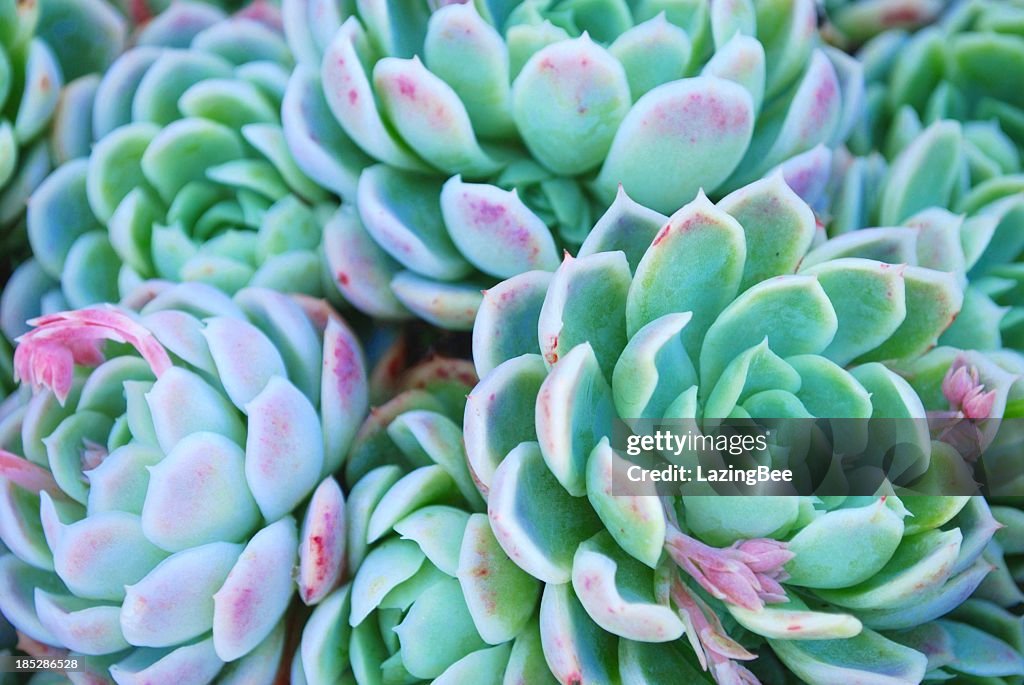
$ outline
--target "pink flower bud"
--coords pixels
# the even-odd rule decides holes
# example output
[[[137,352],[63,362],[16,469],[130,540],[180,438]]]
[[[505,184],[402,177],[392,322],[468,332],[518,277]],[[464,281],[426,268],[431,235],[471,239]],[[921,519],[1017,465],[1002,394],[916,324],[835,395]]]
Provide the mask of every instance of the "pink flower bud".
[[[950,368],[942,382],[942,392],[952,407],[959,407],[965,398],[978,384],[978,374],[976,368],[962,364],[959,357]]]
[[[961,407],[963,413],[966,418],[978,420],[989,418],[996,398],[996,391],[994,390],[983,392],[984,386],[978,385],[971,390],[963,400]]]
[[[784,578],[783,565],[793,557],[782,542],[759,539],[744,541],[723,549],[711,547],[694,539],[671,526],[666,539],[666,549],[675,562],[713,596],[723,601],[755,611],[762,609],[766,602],[780,602],[786,599],[784,591],[777,581]]]

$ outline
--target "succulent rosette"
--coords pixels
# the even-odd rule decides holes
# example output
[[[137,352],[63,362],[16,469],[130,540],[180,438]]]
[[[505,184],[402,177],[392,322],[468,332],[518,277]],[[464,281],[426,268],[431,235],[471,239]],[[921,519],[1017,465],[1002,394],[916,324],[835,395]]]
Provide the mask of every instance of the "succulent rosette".
[[[0,234],[0,246],[4,261],[0,268],[0,286],[23,256],[26,248],[23,222],[26,200],[54,165],[62,161],[69,145],[74,145],[81,130],[80,112],[91,100],[98,73],[105,69],[123,49],[126,33],[125,21],[102,0],[45,0],[41,2],[22,2],[4,0],[0,5]]]
[[[349,679],[359,683],[390,682],[484,683],[489,682],[551,682],[539,646],[535,619],[531,635],[517,641],[534,613],[538,583],[512,564],[497,544],[487,521],[485,505],[468,469],[460,425],[467,394],[477,380],[470,362],[438,357],[409,371],[398,385],[398,395],[376,408],[358,432],[346,465],[346,481],[353,483],[347,501],[348,540],[346,565],[352,572],[352,582],[334,592],[315,608],[305,626],[293,664],[292,682],[333,683]]]
[[[655,669],[681,658],[678,640],[685,634],[699,660],[719,682],[752,682],[755,671],[773,683],[772,667],[780,664],[805,682],[918,682],[939,666],[961,674],[973,672],[955,660],[932,659],[923,637],[977,588],[992,567],[981,555],[998,525],[981,497],[714,497],[683,494],[666,505],[656,496],[612,494],[617,459],[609,443],[616,419],[678,419],[703,425],[720,418],[791,418],[908,419],[951,408],[979,421],[1003,415],[1015,376],[980,357],[918,369],[919,391],[882,361],[910,364],[931,347],[959,310],[962,294],[955,275],[913,264],[867,243],[837,253],[829,242],[814,248],[814,213],[777,175],[742,188],[713,204],[702,196],[666,219],[620,196],[575,258],[567,258],[554,274],[535,271],[512,278],[486,292],[474,333],[474,360],[482,380],[468,399],[464,425],[467,459],[486,498],[490,523],[498,543],[518,567],[545,584],[539,619],[545,659],[559,682],[659,682]],[[915,439],[927,465],[921,478],[947,477],[963,465],[959,451],[923,432]],[[643,644],[645,680],[628,681],[620,657],[637,643]],[[992,666],[992,675],[1019,674],[1020,656]]]
[[[717,198],[779,166],[810,201],[819,197],[829,172],[830,150],[845,139],[862,104],[863,85],[859,65],[840,51],[819,44],[811,0],[707,2],[629,1],[625,0],[438,3],[415,0],[399,11],[383,1],[337,7],[301,0],[283,3],[284,27],[298,63],[284,100],[285,133],[297,163],[323,186],[354,203],[328,222],[324,244],[326,261],[341,293],[358,308],[381,318],[398,318],[412,314],[447,328],[470,329],[484,286],[529,270],[555,270],[563,248],[575,252],[621,185],[645,207],[672,212],[702,189]]]
[[[95,102],[91,110],[92,150],[60,166],[35,190],[27,218],[34,258],[12,282],[5,297],[4,317],[8,335],[17,335],[27,318],[55,309],[54,300],[70,309],[100,302],[119,302],[146,279],[209,283],[230,294],[250,285],[317,296],[322,292],[318,250],[322,235],[322,202],[327,197],[295,165],[287,150],[280,122],[280,103],[291,67],[291,55],[278,28],[277,9],[258,3],[231,17],[211,5],[183,2],[175,4],[140,30],[136,46],[117,59],[96,86]]]
[[[1024,148],[1024,97],[1017,85],[1024,77],[1024,40],[1019,27],[1024,15],[1024,4],[1017,0],[970,0],[949,5],[939,23],[911,34],[897,30],[884,32],[865,45],[858,54],[867,84],[867,112],[854,131],[850,143],[857,152],[865,153],[872,147],[896,151],[928,125],[942,118],[962,121],[974,174],[1012,173],[1020,170],[1020,155]]]
[[[872,244],[878,251],[901,254],[894,259],[953,273],[964,288],[964,303],[958,319],[940,339],[943,344],[966,349],[997,350],[1003,348],[1024,349],[1024,320],[1021,255],[1024,251],[1024,175],[1004,172],[992,161],[1000,156],[983,153],[970,142],[969,125],[943,118],[906,140],[889,163],[878,153],[862,157],[838,155],[830,190],[831,200],[822,216],[831,237],[830,246],[838,255],[855,245]],[[1006,171],[1019,170],[1019,160],[1014,152],[1009,159],[1017,159]],[[987,167],[991,172],[977,173]]]
[[[283,663],[289,608],[296,600],[315,605],[332,591],[344,574],[345,510],[341,489],[331,474],[338,468],[367,410],[367,378],[359,343],[341,319],[321,301],[301,300],[265,289],[244,288],[231,298],[204,284],[178,284],[162,291],[136,312],[109,305],[45,316],[20,341],[14,362],[22,381],[40,389],[3,424],[6,451],[0,452],[0,537],[11,552],[0,558],[0,608],[24,641],[52,654],[78,655],[86,671],[66,674],[75,682],[160,683],[272,683]]]

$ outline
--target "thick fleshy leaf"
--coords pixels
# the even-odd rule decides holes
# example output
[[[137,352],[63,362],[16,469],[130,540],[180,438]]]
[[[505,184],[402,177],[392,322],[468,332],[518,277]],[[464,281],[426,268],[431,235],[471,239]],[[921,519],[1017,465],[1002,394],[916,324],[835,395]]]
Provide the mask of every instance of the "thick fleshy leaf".
[[[248,322],[232,317],[215,317],[207,320],[202,332],[217,370],[218,377],[232,403],[241,411],[261,392],[273,376],[286,376],[285,365],[274,345],[260,330]]]
[[[28,214],[28,236],[35,259],[53,278],[59,278],[69,251],[77,238],[87,232],[100,228],[89,205],[86,188],[88,173],[88,161],[81,159],[65,164],[48,177],[33,194]]]
[[[49,593],[41,589],[36,589],[34,596],[35,609],[40,622],[52,633],[58,643],[69,649],[85,654],[101,655],[120,652],[129,646],[121,632],[119,620],[121,608],[115,605],[96,604],[73,597]]]
[[[390,538],[374,548],[365,558],[357,573],[352,586],[352,610],[348,620],[351,626],[357,627],[374,611],[389,592],[414,576],[424,563],[425,557],[414,542],[394,538]]]
[[[486,487],[490,486],[495,470],[511,449],[525,441],[536,439],[534,416],[537,397],[541,385],[547,377],[547,369],[540,357],[534,354],[517,357],[504,362],[484,377],[467,399],[463,429],[468,462],[476,479]]]
[[[804,641],[770,640],[772,648],[785,665],[806,682],[857,682],[866,685],[895,685],[923,680],[927,666],[926,655],[887,639],[869,630],[864,630],[860,635],[842,640],[810,640]]]
[[[142,527],[148,539],[168,551],[178,551],[199,545],[219,541],[241,542],[258,526],[260,517],[256,502],[245,484],[244,473],[246,457],[241,448],[221,435],[199,431],[183,439],[158,463],[150,469],[149,485],[142,511]]]
[[[796,155],[807,151],[831,139],[841,116],[839,80],[834,67],[822,51],[815,50],[808,61],[803,76],[784,109],[778,102],[761,116],[743,163],[726,185],[732,188],[753,181],[769,169]],[[770,54],[767,63],[772,64]]]
[[[459,253],[445,229],[439,201],[441,186],[427,178],[381,165],[367,168],[360,177],[357,206],[364,226],[380,247],[403,265],[422,275],[443,280],[452,280],[465,277],[472,268]]]
[[[54,567],[58,576],[76,596],[87,599],[120,601],[125,595],[125,586],[137,582],[165,557],[166,553],[147,540],[138,516],[121,512],[104,512],[60,528],[51,546],[54,551]],[[50,498],[44,493],[42,497],[44,509]]]
[[[507,191],[492,185],[463,183],[460,177],[456,176],[445,183],[440,194],[441,211],[449,236],[464,257],[480,270],[490,275],[505,278],[536,269],[550,271],[558,267],[558,255],[556,245],[549,229],[519,198],[515,191]]]
[[[538,441],[546,463],[552,474],[572,496],[586,495],[586,469],[589,456],[600,440],[611,432],[614,419],[614,406],[610,387],[604,378],[593,350],[589,343],[580,343],[556,364],[542,384],[538,393],[536,407],[536,428]]]
[[[913,357],[926,351],[936,344],[940,335],[948,328],[960,310],[963,302],[963,290],[958,286],[956,275],[918,267],[907,266],[903,273],[906,297],[906,316],[900,326],[886,342],[863,356],[861,360],[883,360]]]
[[[651,493],[644,495],[617,495],[614,491],[615,478],[622,478],[622,473],[616,475],[617,457],[606,439],[602,439],[590,455],[587,467],[587,496],[592,506],[608,532],[619,546],[634,558],[654,569],[660,557],[665,543],[666,523],[661,501]]]
[[[938,589],[950,576],[960,551],[962,535],[958,529],[947,531],[927,531],[918,535],[906,537],[883,569],[864,582],[852,587],[834,590],[819,590],[818,595],[835,605],[852,609],[884,609],[911,603],[917,597]]]
[[[739,497],[709,497],[696,496],[683,498],[687,525],[693,533],[711,545],[725,546],[744,539],[765,537],[776,539],[785,538],[799,517],[800,498],[779,496]]]
[[[21,97],[14,119],[14,132],[19,141],[26,142],[36,137],[47,125],[57,105],[61,86],[63,82],[62,70],[52,49],[41,38],[33,38],[28,44],[25,62]]]
[[[552,366],[580,343],[589,343],[606,378],[610,378],[611,372],[625,345],[626,302],[631,280],[628,265],[622,253],[598,253],[578,260],[567,257],[550,282],[539,319],[538,328],[540,348],[546,362]],[[599,307],[583,304],[591,296]]]
[[[664,315],[691,311],[693,316],[682,334],[687,350],[694,359],[704,335],[722,309],[733,300],[739,288],[747,254],[743,230],[739,223],[702,196],[676,212],[656,237],[637,267],[626,305],[627,333],[631,338],[645,325]]]
[[[370,517],[367,529],[367,542],[374,542],[388,533],[394,525],[409,514],[427,504],[437,502],[450,492],[454,485],[452,478],[441,465],[419,467],[397,481],[386,493]]]
[[[146,178],[166,202],[170,202],[187,183],[204,179],[209,169],[242,157],[242,145],[239,136],[225,126],[202,119],[181,119],[166,126],[152,141],[142,157],[141,166]]]
[[[821,354],[841,365],[847,364],[860,355],[877,347],[894,335],[906,318],[907,308],[903,274],[905,268],[875,261],[853,258],[839,258],[817,264],[801,272],[807,275],[815,276],[828,297],[836,314],[838,325],[836,335]]]
[[[321,74],[324,85],[322,92],[331,111],[344,130],[359,147],[374,158],[401,169],[417,170],[426,167],[408,147],[394,136],[382,119],[369,78],[364,68],[361,56],[370,50],[364,30],[357,17],[350,17],[344,23],[325,50]]]
[[[464,104],[475,131],[484,138],[508,137],[514,130],[511,112],[509,66],[508,52],[500,33],[480,16],[473,3],[457,3],[441,7],[431,15],[423,46],[424,58],[429,69],[450,85]]]
[[[663,213],[673,212],[702,188],[711,193],[730,175],[742,159],[753,132],[754,108],[749,94],[742,86],[710,75],[663,84],[653,89],[637,101],[618,129],[597,181],[601,193],[610,203],[620,183],[637,202]],[[678,164],[681,159],[691,160],[687,165]]]
[[[291,511],[312,491],[321,475],[324,461],[324,446],[319,417],[311,402],[294,385],[275,375],[245,408],[249,417],[246,442],[245,475],[250,490],[266,520],[274,521]]]
[[[534,613],[542,585],[514,564],[499,545],[484,514],[473,514],[467,522],[460,552],[457,574],[467,606],[479,634],[487,643],[496,645],[515,638],[525,627]]]
[[[800,275],[786,275],[762,282],[748,290],[735,300],[721,313],[708,330],[700,355],[700,377],[703,391],[708,392],[732,358],[740,352],[757,344],[766,338],[772,351],[782,357],[800,354],[819,354],[830,344],[836,334],[838,323],[836,314],[824,290],[816,278]]]
[[[607,533],[602,532],[580,544],[574,556],[572,582],[576,596],[594,622],[610,633],[626,638],[648,642],[668,642],[682,637],[685,626],[673,609],[656,601],[654,595],[654,571],[624,553]]]
[[[168,557],[136,584],[128,586],[120,614],[120,626],[126,640],[132,645],[150,647],[171,647],[188,641],[209,631],[213,627],[214,607],[214,595],[223,584],[242,551],[242,545],[223,542],[215,542],[190,548]]]
[[[289,150],[297,167],[321,186],[329,189],[348,200],[354,199],[358,176],[358,170],[370,162],[337,124],[325,101],[326,91],[322,89],[313,69],[300,64],[291,75],[281,107],[282,130]]]
[[[473,324],[473,360],[479,377],[484,378],[501,364],[516,357],[537,351],[537,326],[541,309],[551,278],[550,273],[542,271],[530,271],[508,279],[485,291]]]
[[[627,76],[630,93],[634,101],[659,85],[682,78],[691,58],[692,47],[690,38],[682,28],[668,21],[662,13],[653,18],[640,23],[619,35],[609,47],[609,52],[622,64]]]
[[[810,611],[799,599],[790,599],[788,603],[767,605],[758,611],[753,611],[731,604],[726,605],[730,613],[744,628],[770,639],[801,640],[841,639],[854,637],[862,631],[862,624],[854,617],[847,614]]]
[[[298,541],[295,521],[288,516],[271,524],[254,535],[231,570],[224,584],[214,596],[213,641],[218,656],[225,661],[232,661],[252,651],[269,635],[285,612],[294,592],[293,572]]]
[[[346,585],[325,597],[312,613],[303,628],[300,649],[302,666],[308,682],[315,683],[338,682],[348,667],[348,653],[350,630],[347,618],[350,609],[351,595],[351,586]]]
[[[937,591],[901,607],[872,610],[861,610],[856,613],[864,624],[877,630],[898,630],[921,625],[947,614],[960,605],[972,594],[992,569],[991,565],[980,559],[978,562],[951,578]]]
[[[142,685],[153,682],[182,682],[189,678],[194,678],[198,681],[212,681],[225,664],[215,651],[214,639],[209,638],[170,651],[162,650],[134,650],[124,659],[110,666],[110,675],[120,685]]]
[[[399,416],[387,427],[388,435],[403,452],[418,461],[439,464],[451,478],[455,487],[465,500],[474,507],[482,507],[484,503],[469,469],[460,426],[441,413],[414,409]]]
[[[921,134],[893,163],[882,195],[879,216],[882,225],[897,225],[920,210],[932,206],[946,207],[955,182],[959,174],[961,147],[961,128],[957,122],[942,121],[934,124]]]
[[[245,441],[245,430],[234,406],[221,394],[195,374],[183,368],[173,367],[162,374],[145,396],[145,400],[152,415],[153,426],[162,451],[169,452],[184,438],[194,433],[205,432],[217,433],[240,445]],[[184,397],[189,397],[187,411],[183,411],[180,400]]]
[[[664,416],[669,405],[683,392],[696,383],[696,371],[682,344],[681,332],[690,321],[691,313],[685,312],[677,314],[667,314],[647,324],[632,336],[616,362],[612,377],[612,387],[615,405],[619,416],[627,420],[635,418],[658,418]]]
[[[488,513],[492,528],[499,543],[512,560],[527,573],[547,583],[567,583],[571,577],[572,558],[579,543],[600,529],[600,522],[586,500],[569,495],[548,469],[537,443],[522,443],[510,452],[495,472],[488,500]],[[531,512],[546,512],[541,516],[530,516]]]
[[[400,319],[406,317],[408,313],[391,291],[391,280],[401,270],[401,265],[380,248],[367,233],[353,207],[347,205],[342,207],[328,220],[323,229],[323,254],[329,273],[345,299],[361,311],[383,319]]]
[[[420,276],[410,271],[402,271],[392,279],[391,286],[394,295],[403,306],[420,318],[431,324],[448,330],[467,331],[472,329],[477,311],[482,300],[482,286],[473,282],[451,283],[434,280]]]
[[[811,244],[816,226],[813,212],[789,187],[779,173],[756,182],[727,195],[718,203],[718,207],[736,219],[743,228],[747,250],[740,292],[773,276],[794,273]]]
[[[130,192],[144,181],[141,163],[145,150],[159,131],[158,127],[149,123],[134,123],[120,128],[99,140],[93,148],[89,158],[86,185],[90,206],[100,221],[109,221],[120,203]]]
[[[428,505],[417,510],[395,524],[394,529],[403,539],[415,542],[431,564],[444,573],[452,577],[457,576],[461,546],[470,514],[453,507],[442,505]]]
[[[576,597],[570,584],[549,584],[545,586],[540,609],[540,623],[541,641],[549,668],[559,683],[614,682],[616,677],[616,651],[614,647],[615,637],[597,626],[590,618],[583,606]]]
[[[374,92],[390,122],[402,137],[422,158],[445,173],[460,174],[473,178],[493,173],[500,167],[480,146],[465,107],[454,90],[440,78],[426,69],[417,56],[410,59],[387,57],[377,62],[373,71]]]
[[[318,602],[334,589],[345,575],[346,529],[344,496],[338,483],[329,476],[314,491],[306,510],[299,536],[299,562],[297,580],[300,597],[306,604],[311,605]]]
[[[625,254],[631,270],[635,270],[660,229],[664,226],[668,218],[661,214],[645,207],[631,199],[620,186],[611,205],[590,231],[576,255],[581,258],[597,253],[621,251]]]
[[[66,594],[66,589],[59,579],[52,572],[44,571],[26,564],[13,554],[6,554],[0,557],[0,597],[0,603],[6,619],[21,632],[31,638],[44,643],[57,643],[57,638],[41,624],[35,608],[34,593],[41,590],[55,594]]]
[[[760,112],[765,90],[765,48],[760,42],[749,35],[736,34],[731,37],[728,42],[720,47],[699,73],[703,76],[710,76],[735,82],[744,88],[751,94],[755,112]],[[727,3],[717,3],[712,7],[721,7]]]
[[[978,676],[1024,676],[1024,659],[1019,652],[1005,642],[975,627],[953,621],[942,620],[938,623],[951,636],[954,656],[954,660],[949,664],[950,668],[958,672]]]
[[[512,94],[512,111],[519,131],[532,155],[545,166],[556,173],[567,175],[579,174],[594,168],[605,159],[619,126],[629,111],[630,89],[623,66],[605,49],[597,45],[587,35],[577,39],[552,44],[535,53],[525,64],[514,82]]]
[[[400,653],[403,664],[410,674],[422,679],[431,679],[441,675],[449,666],[470,653],[486,646],[477,632],[458,581],[450,578],[440,580],[423,591],[401,621],[394,629],[401,647]],[[434,631],[432,640],[422,640],[422,635],[439,625],[444,625],[444,631]]]
[[[788,543],[788,549],[796,555],[785,567],[790,577],[787,582],[794,585],[817,588],[838,588],[849,587],[868,579],[881,570],[891,559],[901,540],[904,528],[902,517],[886,504],[885,498],[881,498],[873,504],[825,512],[798,532]]]

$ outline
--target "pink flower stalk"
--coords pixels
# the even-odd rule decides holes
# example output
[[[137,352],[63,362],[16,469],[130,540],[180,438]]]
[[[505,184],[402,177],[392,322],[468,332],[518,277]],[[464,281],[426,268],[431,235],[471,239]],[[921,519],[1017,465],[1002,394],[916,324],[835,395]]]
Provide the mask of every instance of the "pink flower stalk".
[[[0,448],[0,477],[13,483],[30,492],[37,493],[44,491],[55,497],[64,499],[65,495],[48,470],[35,464],[24,458]]]
[[[787,598],[780,582],[787,577],[782,567],[794,556],[782,542],[765,539],[755,539],[738,542],[727,548],[717,548],[709,546],[684,534],[676,528],[670,526],[666,541],[666,549],[673,560],[715,598],[754,611],[762,609],[765,603],[785,602]]]
[[[960,412],[965,418],[979,420],[989,418],[996,398],[995,390],[984,391],[984,384],[980,381],[978,369],[972,365],[961,355],[954,360],[942,382],[941,388],[952,410]]]
[[[752,660],[757,657],[727,635],[717,615],[702,599],[690,590],[677,575],[672,581],[671,596],[686,627],[686,634],[703,669],[708,670],[719,685],[760,685],[759,680],[747,669],[735,661],[740,660]]]
[[[34,389],[44,387],[52,390],[62,406],[70,392],[73,381],[75,365],[96,366],[104,361],[102,343],[107,340],[131,344],[147,362],[158,377],[172,365],[169,355],[153,334],[124,313],[109,305],[101,308],[91,308],[48,315],[29,321],[36,328],[18,339],[14,358],[15,380],[26,380]]]

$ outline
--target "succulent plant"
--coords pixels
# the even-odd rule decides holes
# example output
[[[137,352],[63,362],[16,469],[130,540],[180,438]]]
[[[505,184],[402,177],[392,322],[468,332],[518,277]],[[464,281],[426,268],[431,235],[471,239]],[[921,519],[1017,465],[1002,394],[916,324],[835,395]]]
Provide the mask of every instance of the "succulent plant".
[[[482,287],[529,270],[557,268],[561,248],[574,251],[585,239],[597,214],[611,205],[619,185],[651,209],[670,212],[693,197],[700,187],[716,198],[780,165],[811,200],[820,193],[827,175],[831,148],[844,140],[863,101],[860,67],[843,53],[818,44],[812,0],[707,2],[528,0],[520,2],[434,3],[416,0],[400,12],[383,2],[343,4],[340,8],[303,0],[289,0],[283,4],[284,26],[298,63],[284,101],[285,132],[297,163],[316,181],[355,204],[326,225],[325,258],[341,293],[360,309],[384,319],[415,315],[447,328],[470,329]]]
[[[685,631],[697,654],[720,682],[748,682],[752,675],[737,663],[766,645],[786,667],[806,682],[919,682],[929,667],[924,647],[903,633],[931,623],[963,602],[990,571],[980,555],[997,526],[984,499],[962,497],[676,497],[666,510],[657,497],[611,495],[615,455],[609,443],[614,419],[711,419],[733,417],[921,418],[965,399],[938,391],[954,360],[918,372],[919,391],[880,361],[911,363],[933,345],[960,308],[961,291],[954,275],[914,265],[894,266],[904,261],[867,243],[836,251],[830,242],[809,250],[816,230],[813,212],[776,175],[735,191],[715,205],[702,196],[665,220],[621,195],[575,258],[567,258],[554,274],[531,271],[488,290],[474,330],[474,361],[482,379],[468,400],[464,425],[467,458],[485,494],[494,535],[516,565],[547,584],[540,625],[550,638],[546,659],[560,682],[614,680],[616,643],[673,641]],[[970,357],[971,390],[973,419],[1003,416],[1013,377]],[[918,445],[936,471],[955,467],[961,457],[945,442],[932,442],[926,432]],[[670,660],[676,647],[645,645]],[[643,660],[652,670],[662,656]]]
[[[951,3],[950,0],[823,0],[822,5],[827,23],[823,31],[830,41],[848,50],[857,47],[867,40],[889,30],[914,30],[930,24],[938,19]]]
[[[943,344],[969,349],[996,350],[1005,347],[1024,350],[1024,313],[1021,289],[1024,278],[1020,262],[1024,247],[1019,238],[1024,230],[1024,174],[976,174],[985,164],[975,163],[988,158],[971,145],[967,124],[945,119],[936,121],[907,142],[889,163],[878,153],[863,157],[837,154],[828,208],[822,212],[835,254],[841,254],[850,246],[871,244],[875,250],[900,254],[893,259],[953,273],[964,288],[964,303],[956,323],[940,338]]]
[[[990,176],[999,173],[1014,173],[1020,171],[1020,156],[1024,149],[1024,97],[1016,85],[1024,76],[1024,39],[1018,27],[1024,16],[1024,4],[1018,0],[972,0],[950,4],[940,23],[912,34],[897,30],[884,32],[865,45],[858,54],[867,84],[867,112],[856,128],[849,144],[860,154],[873,147],[897,151],[929,124],[941,119],[964,121],[964,135],[973,175]]]
[[[260,288],[243,288],[232,299],[203,283],[165,287],[139,313],[109,305],[44,316],[19,342],[14,364],[24,383],[38,388],[32,398],[1,423],[6,451],[0,452],[0,538],[12,552],[0,558],[0,608],[26,641],[82,657],[86,674],[69,673],[74,682],[161,683],[272,683],[283,659],[288,608],[296,598],[313,605],[328,595],[343,575],[345,512],[341,489],[331,474],[338,468],[367,410],[367,379],[360,345],[342,320],[322,301],[300,299]]]
[[[211,4],[177,3],[140,30],[136,46],[117,59],[96,86],[96,101],[91,111],[93,145],[88,155],[74,158],[50,174],[33,195],[27,225],[35,259],[25,265],[5,291],[4,321],[8,335],[18,335],[27,318],[55,308],[50,299],[69,309],[122,300],[145,279],[207,282],[230,294],[248,285],[317,296],[322,292],[318,248],[321,239],[326,197],[292,162],[281,131],[279,107],[291,65],[291,55],[277,28],[276,8],[258,3],[229,18]],[[59,290],[39,296],[57,283]]]
[[[352,571],[352,582],[337,590],[315,608],[306,625],[293,664],[292,682],[334,683],[346,676],[360,683],[433,680],[438,683],[501,682],[502,674],[514,670],[509,657],[511,644],[533,612],[535,595],[518,598],[516,593],[529,592],[537,583],[513,566],[494,541],[485,517],[485,506],[467,467],[460,426],[466,395],[477,380],[470,362],[438,357],[405,373],[394,397],[372,411],[356,437],[346,465],[346,481],[353,484],[348,499],[348,538],[346,566]],[[520,664],[521,682],[542,683],[536,676],[545,674],[542,656],[533,643],[528,666]],[[503,616],[483,608],[488,597],[492,604],[510,601],[527,614]],[[494,558],[478,558],[477,565],[490,577],[477,579],[469,569],[476,544],[480,554],[493,553]]]
[[[90,102],[98,73],[105,69],[122,50],[126,37],[125,23],[116,12],[102,0],[43,0],[39,2],[4,0],[0,5],[0,250],[4,254],[0,268],[0,286],[25,255],[26,245],[23,222],[26,200],[54,165],[62,160],[66,145],[72,145],[81,130],[81,121],[75,115]]]

